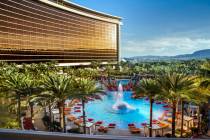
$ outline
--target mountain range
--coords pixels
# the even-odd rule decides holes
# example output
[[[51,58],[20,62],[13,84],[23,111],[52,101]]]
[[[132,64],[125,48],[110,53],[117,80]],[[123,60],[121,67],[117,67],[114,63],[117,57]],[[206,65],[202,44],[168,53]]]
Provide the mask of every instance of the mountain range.
[[[154,56],[150,55],[146,56],[137,56],[128,58],[124,58],[125,60],[130,61],[161,61],[176,60],[184,60],[199,59],[204,59],[209,58],[210,60],[210,49],[207,49],[203,50],[195,51],[195,52],[191,54],[187,54],[172,56]]]

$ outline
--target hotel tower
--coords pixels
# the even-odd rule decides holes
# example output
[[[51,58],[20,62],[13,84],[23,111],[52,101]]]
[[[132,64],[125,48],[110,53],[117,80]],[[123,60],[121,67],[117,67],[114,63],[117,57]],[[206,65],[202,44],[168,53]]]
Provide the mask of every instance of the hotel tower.
[[[65,0],[0,0],[0,60],[9,61],[29,62],[50,61],[57,61],[61,63],[83,64],[95,61],[105,62],[112,61],[119,61],[119,46],[121,18],[99,12],[86,8]]]

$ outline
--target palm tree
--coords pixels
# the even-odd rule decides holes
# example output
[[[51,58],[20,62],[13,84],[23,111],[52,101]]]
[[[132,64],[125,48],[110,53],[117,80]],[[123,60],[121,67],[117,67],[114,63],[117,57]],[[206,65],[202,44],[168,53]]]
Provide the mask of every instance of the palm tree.
[[[98,61],[92,61],[90,66],[94,69],[98,69],[100,65],[100,62]]]
[[[65,76],[66,75],[54,74],[50,74],[46,76],[43,83],[43,88],[47,91],[49,92],[45,93],[49,95],[47,96],[50,96],[51,101],[56,102],[58,106],[60,114],[60,123],[61,127],[65,133],[66,130],[65,129],[65,122],[64,109],[65,105],[64,104],[66,99],[67,99],[71,96],[73,88],[72,83],[73,77]]]
[[[208,103],[208,100],[210,96],[210,82],[208,80],[204,79],[198,79],[202,81],[197,81],[196,86],[197,87],[189,92],[193,93],[191,95],[190,101],[195,104],[199,106],[198,109],[198,128],[200,131],[200,107],[206,103]]]
[[[158,97],[156,96],[159,96],[161,92],[160,86],[159,85],[156,80],[149,79],[145,79],[139,84],[141,85],[137,85],[136,90],[135,88],[137,96],[139,94],[143,94],[149,97],[150,105],[150,117],[149,132],[149,136],[152,137],[152,125],[153,107],[154,99]]]
[[[104,71],[107,76],[107,77],[111,77],[114,71],[114,70],[111,64],[109,62],[105,67],[105,71]]]
[[[82,78],[78,77],[80,78],[76,78],[74,82],[75,92],[73,96],[70,96],[77,99],[80,99],[82,103],[83,120],[83,131],[85,135],[86,133],[86,116],[85,107],[85,103],[89,101],[88,100],[89,98],[100,99],[101,99],[99,95],[97,94],[101,93],[101,89],[97,87],[96,88],[96,84],[95,81],[90,79],[91,78]]]
[[[8,75],[4,75],[6,76],[2,82],[1,80],[1,86],[0,84],[1,89],[3,92],[8,94],[9,95],[16,95],[14,96],[17,102],[17,118],[19,126],[20,128],[21,126],[21,99],[27,97],[28,92],[29,88],[28,85],[29,77],[25,76],[25,74],[15,72],[17,73],[11,73]]]
[[[177,101],[181,98],[185,96],[185,92],[186,92],[193,88],[192,87],[193,83],[191,78],[190,77],[183,74],[178,74],[173,72],[169,72],[171,73],[163,74],[159,77],[158,81],[161,87],[164,94],[164,98],[166,98],[171,102],[172,106],[172,136],[175,137],[175,127],[176,111],[176,107]]]
[[[190,103],[191,102],[197,105],[198,105],[197,120],[198,118],[198,125],[197,127],[199,131],[200,129],[200,110],[201,106],[205,104],[206,103],[208,103],[208,100],[210,96],[210,92],[209,90],[202,87],[198,87],[192,90],[191,91],[192,95],[191,93]]]

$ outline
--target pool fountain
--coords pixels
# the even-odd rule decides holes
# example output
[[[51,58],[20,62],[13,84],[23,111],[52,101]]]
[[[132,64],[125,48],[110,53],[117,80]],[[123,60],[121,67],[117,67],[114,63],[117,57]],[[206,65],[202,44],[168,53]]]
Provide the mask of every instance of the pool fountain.
[[[138,127],[142,127],[141,123],[149,122],[150,111],[150,106],[149,101],[144,98],[140,99],[133,99],[132,96],[132,91],[124,91],[122,87],[122,86],[127,84],[130,80],[119,80],[117,81],[118,85],[118,90],[117,92],[113,91],[107,91],[107,94],[101,96],[102,100],[97,100],[91,101],[86,104],[86,110],[87,118],[92,118],[96,121],[103,121],[103,125],[106,126],[110,123],[115,123],[118,129],[128,129],[128,125],[129,123],[133,123]],[[164,110],[168,110],[168,108],[164,108],[163,106],[167,104],[154,104],[153,107],[153,119],[158,119],[164,112]],[[79,117],[82,114],[78,114]]]
[[[121,83],[119,83],[118,88],[117,94],[116,92],[115,95],[116,101],[115,103],[112,107],[112,109],[118,112],[119,113],[124,113],[128,112],[132,110],[134,110],[136,109],[123,100],[123,88]]]

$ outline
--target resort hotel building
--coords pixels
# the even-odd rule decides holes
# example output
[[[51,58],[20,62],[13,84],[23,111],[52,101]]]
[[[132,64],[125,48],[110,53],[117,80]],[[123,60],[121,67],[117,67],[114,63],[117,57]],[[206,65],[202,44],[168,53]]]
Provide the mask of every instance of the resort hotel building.
[[[0,0],[0,60],[16,62],[33,62],[56,61],[60,63],[68,63],[74,65],[84,65],[93,61],[106,62],[119,60],[119,46],[121,18],[99,12],[86,8],[65,0]]]

